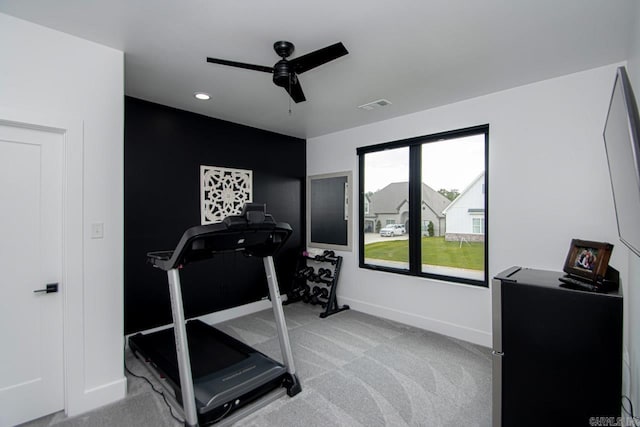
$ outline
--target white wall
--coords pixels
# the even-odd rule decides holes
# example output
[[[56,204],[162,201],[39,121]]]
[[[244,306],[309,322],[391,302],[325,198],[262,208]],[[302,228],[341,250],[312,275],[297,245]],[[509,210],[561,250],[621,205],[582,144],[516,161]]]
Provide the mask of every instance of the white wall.
[[[628,61],[628,70],[637,99],[639,96],[640,88],[640,2],[635,2],[635,10],[634,31],[630,38],[630,47]]]
[[[626,335],[629,339],[628,344],[629,358],[628,363],[630,372],[629,389],[623,392],[629,393],[637,412],[640,407],[640,310],[640,259],[630,251],[624,248],[628,254],[629,270],[629,284],[628,291],[625,297],[629,321],[626,330]],[[636,102],[640,102],[640,2],[635,3],[635,27],[631,39],[627,69],[635,94]]]
[[[126,381],[123,372],[123,113],[124,88],[122,52],[5,15],[0,13],[0,109],[25,112],[42,116],[64,117],[78,124],[83,146],[82,159],[79,166],[82,175],[82,242],[80,259],[66,260],[81,270],[80,307],[65,307],[80,313],[79,324],[65,325],[65,334],[73,334],[73,339],[78,341],[80,348],[71,355],[73,374],[67,377],[67,409],[70,414],[79,413],[124,397],[126,390]],[[90,239],[90,225],[104,222],[104,239]]]
[[[616,66],[612,65],[501,92],[308,140],[307,163],[309,175],[352,169],[354,177],[358,177],[356,147],[485,124],[490,124],[488,184],[489,198],[489,268],[490,277],[513,265],[561,271],[572,238],[611,242],[616,244],[611,263],[620,269],[625,279],[627,258],[618,241],[602,133]],[[338,295],[340,302],[350,304],[353,308],[489,346],[491,334],[491,305],[489,289],[359,269],[357,247],[352,253],[340,253],[345,257]],[[351,218],[357,218],[357,202]],[[357,242],[357,225],[352,238]]]

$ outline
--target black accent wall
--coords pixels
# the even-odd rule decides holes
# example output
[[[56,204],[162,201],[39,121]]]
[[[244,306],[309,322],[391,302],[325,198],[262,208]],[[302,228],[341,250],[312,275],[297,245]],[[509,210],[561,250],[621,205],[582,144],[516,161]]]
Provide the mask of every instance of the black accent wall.
[[[305,210],[306,144],[305,140],[211,118],[125,96],[124,201],[125,334],[172,323],[167,274],[146,263],[146,252],[173,249],[186,229],[200,223],[200,165],[253,170],[253,202],[266,203],[268,213],[272,214],[276,221],[289,223],[293,229],[292,237],[274,258],[281,292],[285,293],[290,287],[298,253],[304,246]],[[211,260],[190,265],[181,271],[184,304],[187,317],[197,316],[259,300],[268,294],[262,260],[233,253],[221,255]]]

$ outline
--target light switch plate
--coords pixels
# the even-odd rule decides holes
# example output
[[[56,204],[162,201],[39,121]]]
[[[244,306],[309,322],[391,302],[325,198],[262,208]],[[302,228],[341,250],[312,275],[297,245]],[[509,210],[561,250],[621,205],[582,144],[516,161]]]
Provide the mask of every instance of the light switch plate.
[[[102,239],[104,236],[104,224],[102,223],[95,223],[91,224],[91,238],[94,239]]]

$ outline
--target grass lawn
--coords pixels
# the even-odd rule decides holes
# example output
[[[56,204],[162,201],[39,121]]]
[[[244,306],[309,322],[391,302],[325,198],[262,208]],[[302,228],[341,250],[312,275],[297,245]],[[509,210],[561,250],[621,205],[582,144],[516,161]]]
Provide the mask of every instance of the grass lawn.
[[[422,237],[422,264],[479,270],[484,270],[484,243],[479,242],[467,243],[463,243],[461,247],[459,242],[446,242],[444,237]],[[391,240],[372,243],[365,245],[365,257],[376,259],[394,261],[408,262],[408,240]]]

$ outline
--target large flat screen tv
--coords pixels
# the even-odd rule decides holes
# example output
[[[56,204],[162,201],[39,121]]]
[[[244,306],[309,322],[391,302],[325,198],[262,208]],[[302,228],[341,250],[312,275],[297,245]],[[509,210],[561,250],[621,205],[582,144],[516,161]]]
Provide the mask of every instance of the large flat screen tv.
[[[621,241],[640,257],[640,119],[636,102],[625,67],[618,67],[603,134],[604,138],[615,207],[619,236]]]

